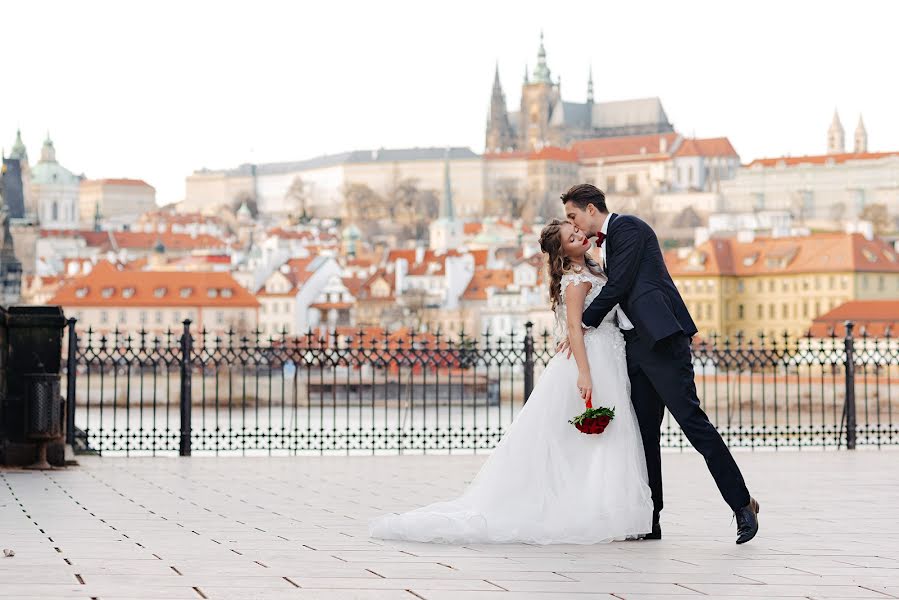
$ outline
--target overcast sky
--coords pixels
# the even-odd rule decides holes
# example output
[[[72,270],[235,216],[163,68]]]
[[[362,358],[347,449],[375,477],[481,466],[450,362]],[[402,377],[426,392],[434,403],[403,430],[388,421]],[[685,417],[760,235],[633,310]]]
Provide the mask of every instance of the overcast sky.
[[[229,167],[245,162],[296,160],[320,154],[362,148],[460,145],[481,152],[494,64],[498,60],[510,110],[517,108],[525,64],[534,67],[540,29],[544,29],[549,68],[560,77],[565,100],[584,101],[589,64],[593,64],[597,101],[659,95],[671,121],[683,135],[728,136],[744,161],[766,155],[821,153],[834,108],[839,108],[850,146],[860,110],[864,115],[871,150],[899,150],[896,2],[686,2],[526,1],[377,2],[157,1],[97,2],[5,1],[0,12],[4,56],[0,111],[0,143],[8,150],[20,125],[32,161],[37,159],[45,132],[49,129],[62,165],[91,177],[136,177],[156,186],[161,204],[183,198],[185,176],[202,167]]]

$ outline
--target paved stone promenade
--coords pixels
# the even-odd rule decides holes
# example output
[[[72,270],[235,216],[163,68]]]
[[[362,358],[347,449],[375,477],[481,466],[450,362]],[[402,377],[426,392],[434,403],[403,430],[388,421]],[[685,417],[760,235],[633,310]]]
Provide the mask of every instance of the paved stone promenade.
[[[667,598],[899,598],[899,451],[737,453],[751,488],[761,503],[762,534],[748,546],[736,547],[731,516],[719,498],[698,454],[665,454],[667,505],[663,520],[665,540],[590,546],[452,546],[381,542],[367,538],[366,520],[382,511],[401,510],[458,493],[476,472],[483,456],[432,456],[289,458],[81,458],[81,468],[45,473],[14,471],[0,472],[0,547],[12,549],[16,556],[0,559],[0,598],[229,599],[271,598],[449,600]]]

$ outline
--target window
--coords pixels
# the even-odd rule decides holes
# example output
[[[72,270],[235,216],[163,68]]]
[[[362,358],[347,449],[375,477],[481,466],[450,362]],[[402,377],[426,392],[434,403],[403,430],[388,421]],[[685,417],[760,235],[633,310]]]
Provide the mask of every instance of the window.
[[[148,316],[146,311],[140,311],[139,315],[140,323],[144,325],[147,321],[147,316]]]
[[[233,294],[233,290],[230,288],[225,288],[220,291],[221,298],[231,298]]]
[[[89,289],[88,287],[81,287],[77,289],[76,288],[75,294],[77,298],[83,298],[87,296]]]
[[[829,276],[828,281],[828,289],[831,290],[835,289],[835,277],[833,276]]]
[[[774,320],[775,316],[775,305],[773,304],[769,304],[768,310],[769,318]]]
[[[193,290],[191,287],[184,287],[179,290],[180,297],[185,298],[189,297],[192,294]]]
[[[884,291],[885,289],[885,280],[884,276],[880,275],[882,276],[878,276],[878,290],[880,291]]]
[[[181,322],[181,318],[180,311],[175,311],[171,314],[173,314],[173,322],[177,324]]]
[[[161,298],[165,296],[167,289],[164,287],[159,287],[155,289],[154,290],[154,297],[159,298]]]
[[[218,297],[218,290],[214,288],[208,288],[207,292],[207,296],[210,298],[214,298]]]
[[[768,281],[768,288],[769,292],[774,292],[775,290],[775,282],[773,279]]]
[[[862,289],[867,290],[869,287],[869,280],[868,275],[863,275],[862,280]]]
[[[221,325],[225,323],[224,312],[222,311],[217,311],[216,314],[216,320],[217,324]]]
[[[737,308],[737,316],[738,320],[743,320],[745,315],[744,314],[744,306],[743,304],[739,304]]]
[[[809,306],[808,302],[804,302],[806,303],[803,303],[803,316],[804,318],[808,318],[809,314]]]
[[[109,298],[114,294],[115,288],[111,287],[107,287],[102,289],[101,294],[104,298]]]
[[[616,176],[610,176],[606,178],[606,193],[612,193],[616,192]]]
[[[162,324],[163,322],[163,315],[162,311],[156,311],[155,316],[155,320],[156,324]]]
[[[785,303],[786,304],[782,304],[782,308],[781,313],[782,318],[785,319],[789,318],[789,305]]]
[[[127,287],[122,289],[122,294],[123,298],[132,298],[135,292],[135,288],[131,287]]]
[[[763,310],[763,305],[759,304],[758,306],[757,304],[757,317],[758,319],[762,319],[764,315],[763,313],[764,309]]]
[[[105,325],[108,321],[108,315],[107,311],[101,311],[100,314],[100,322]]]
[[[627,175],[627,190],[630,192],[637,192],[638,188],[637,183],[637,175]]]
[[[122,324],[126,323],[127,319],[127,316],[125,311],[124,310],[120,310],[118,314],[118,321],[121,325]]]

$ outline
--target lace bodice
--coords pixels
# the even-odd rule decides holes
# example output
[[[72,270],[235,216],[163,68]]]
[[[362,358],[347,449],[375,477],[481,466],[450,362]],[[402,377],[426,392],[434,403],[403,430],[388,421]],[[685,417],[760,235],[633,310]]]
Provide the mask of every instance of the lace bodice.
[[[560,301],[556,308],[556,320],[557,324],[556,339],[562,339],[568,336],[567,317],[567,309],[565,303],[565,293],[568,286],[572,284],[579,284],[586,282],[591,283],[591,288],[585,299],[584,307],[588,307],[601,291],[607,279],[603,276],[594,274],[590,271],[585,270],[580,272],[566,272],[562,277],[560,284]],[[618,304],[604,318],[602,323],[612,323],[625,330],[633,329],[633,325]]]

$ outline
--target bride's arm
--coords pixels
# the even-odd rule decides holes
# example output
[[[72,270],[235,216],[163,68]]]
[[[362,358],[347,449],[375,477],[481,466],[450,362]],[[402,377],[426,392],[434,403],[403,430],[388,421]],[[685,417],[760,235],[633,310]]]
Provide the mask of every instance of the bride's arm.
[[[585,402],[592,400],[592,382],[589,363],[587,357],[584,339],[584,331],[581,325],[585,299],[591,288],[590,282],[585,282],[575,285],[568,285],[565,291],[566,316],[570,347],[570,351],[574,356],[578,369],[578,387]]]

